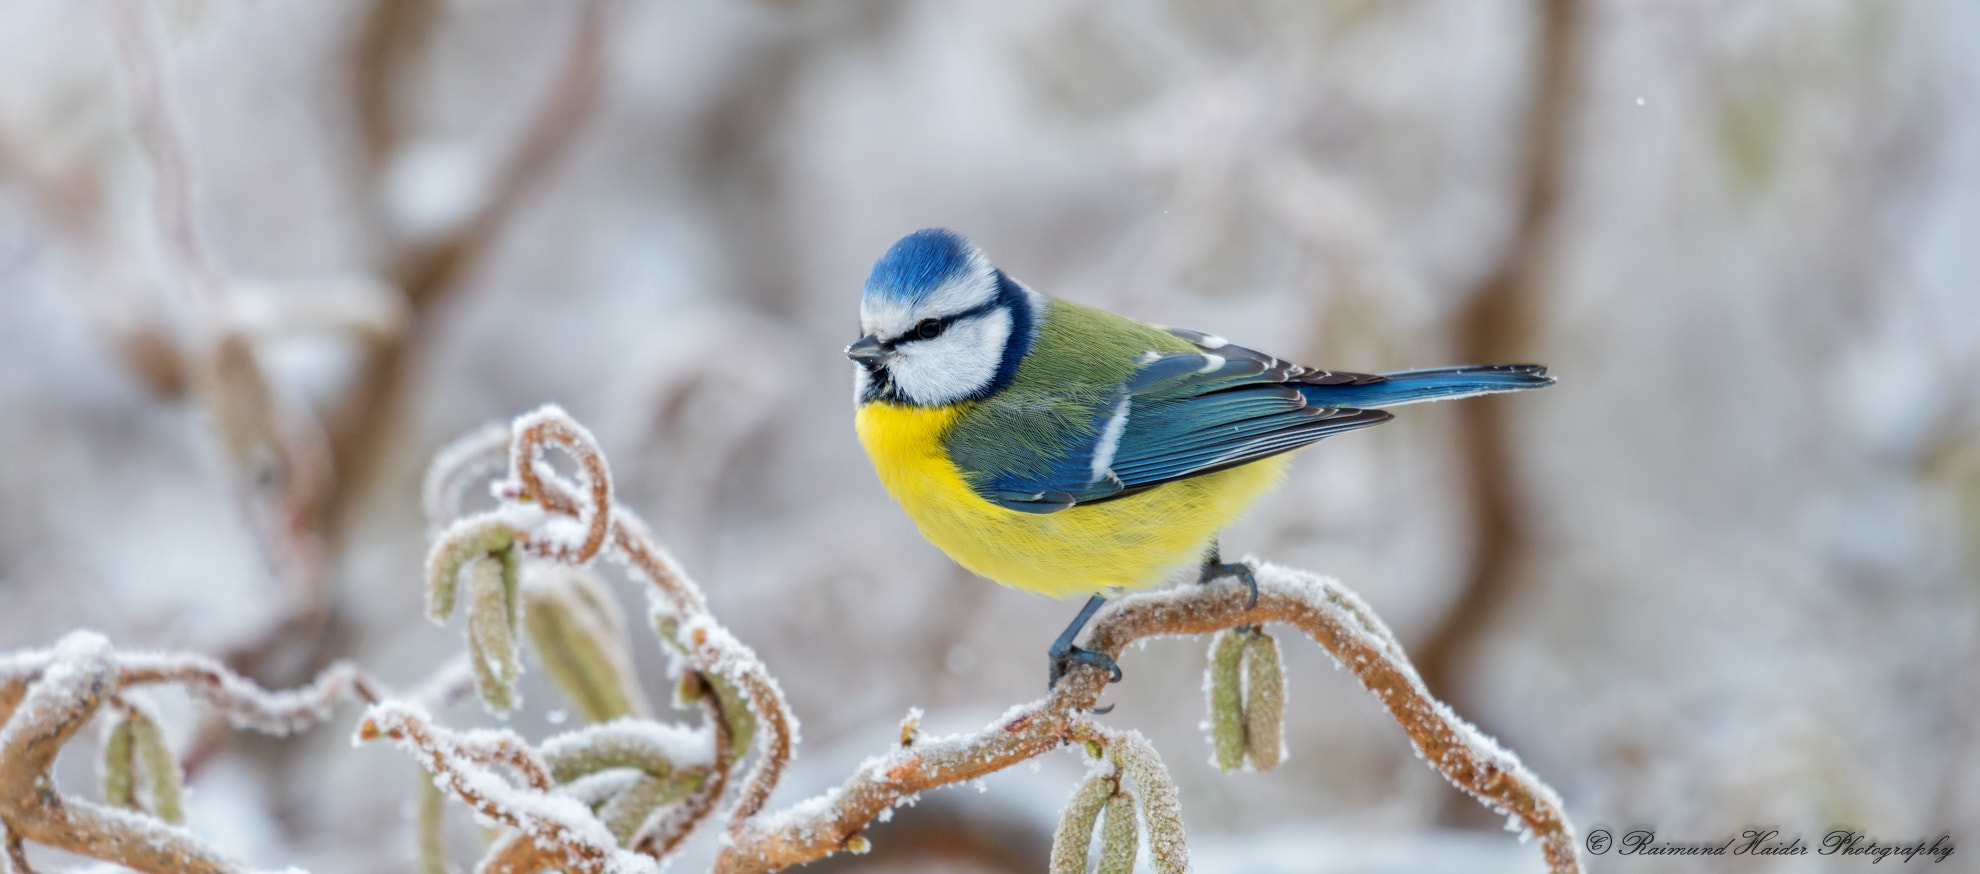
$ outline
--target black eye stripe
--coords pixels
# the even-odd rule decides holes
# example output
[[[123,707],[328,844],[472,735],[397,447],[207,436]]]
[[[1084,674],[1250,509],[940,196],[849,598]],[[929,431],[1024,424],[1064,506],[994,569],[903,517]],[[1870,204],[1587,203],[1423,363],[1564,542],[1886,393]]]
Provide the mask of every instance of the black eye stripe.
[[[1001,300],[993,300],[972,308],[946,316],[928,319],[918,323],[901,336],[885,341],[881,344],[884,348],[893,349],[903,344],[922,339],[933,339],[946,331],[948,327],[957,322],[986,314],[1004,305]],[[935,334],[925,337],[921,336],[922,327],[935,323]]]

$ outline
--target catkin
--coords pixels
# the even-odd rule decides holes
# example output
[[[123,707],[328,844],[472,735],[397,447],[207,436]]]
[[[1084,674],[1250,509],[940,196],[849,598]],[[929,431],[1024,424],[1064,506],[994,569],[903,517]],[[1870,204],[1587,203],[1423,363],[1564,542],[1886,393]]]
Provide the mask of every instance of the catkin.
[[[1102,809],[1117,790],[1116,778],[1110,774],[1093,774],[1076,787],[1065,808],[1055,833],[1048,868],[1050,874],[1085,874],[1095,823]]]
[[[444,845],[443,820],[444,796],[431,775],[422,769],[417,772],[417,783],[415,787],[414,830],[414,849],[418,871],[422,874],[448,874]]]
[[[647,708],[631,667],[630,643],[621,613],[597,576],[587,569],[547,565],[533,566],[523,580],[524,625],[543,668],[584,720],[596,723],[627,716],[647,716]]]
[[[133,730],[130,718],[122,718],[116,721],[105,741],[102,750],[103,801],[113,807],[131,810],[141,810],[136,795],[133,755]]]
[[[509,554],[514,544],[515,531],[502,522],[489,520],[482,521],[468,520],[451,527],[429,552],[427,563],[426,609],[429,620],[443,625],[454,609],[458,574],[464,564],[479,557]]]
[[[1283,667],[1278,646],[1273,636],[1260,631],[1248,635],[1244,645],[1244,671],[1246,678],[1244,713],[1245,749],[1253,768],[1262,771],[1273,769],[1283,758],[1283,721],[1285,700]]]
[[[609,799],[597,812],[598,819],[606,825],[621,846],[628,846],[631,839],[654,809],[676,796],[669,782],[642,774],[632,784]]]
[[[126,720],[132,730],[131,736],[135,761],[145,771],[146,785],[150,798],[150,813],[167,823],[182,824],[184,818],[181,800],[183,783],[181,770],[176,756],[170,751],[156,722],[142,712],[132,712]]]
[[[1108,741],[1108,753],[1126,779],[1132,783],[1134,796],[1137,800],[1146,830],[1151,862],[1157,874],[1186,874],[1190,869],[1186,838],[1183,826],[1178,793],[1168,772],[1154,748],[1137,732],[1130,731]]]
[[[1138,850],[1138,825],[1132,796],[1124,792],[1116,792],[1105,804],[1101,829],[1102,847],[1097,874],[1132,874]]]
[[[1245,750],[1245,726],[1240,678],[1241,662],[1245,649],[1244,635],[1227,630],[1217,633],[1212,639],[1205,683],[1207,690],[1213,761],[1222,771],[1231,771],[1241,766]]]
[[[495,713],[507,713],[519,704],[518,683],[521,669],[516,633],[513,563],[486,556],[470,565],[469,608],[467,639],[471,663],[476,677],[478,693],[486,706]]]

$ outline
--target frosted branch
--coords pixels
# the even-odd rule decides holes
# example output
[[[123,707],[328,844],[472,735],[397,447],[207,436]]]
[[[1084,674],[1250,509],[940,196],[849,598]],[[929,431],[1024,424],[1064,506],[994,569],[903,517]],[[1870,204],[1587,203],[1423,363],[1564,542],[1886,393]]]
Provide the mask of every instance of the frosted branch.
[[[771,815],[762,809],[797,747],[797,725],[775,681],[757,658],[710,615],[699,589],[626,508],[613,505],[609,470],[591,435],[556,406],[545,406],[510,425],[509,477],[494,486],[501,508],[451,525],[434,554],[449,557],[494,551],[490,544],[463,548],[470,531],[511,531],[516,550],[578,567],[601,552],[652,583],[654,627],[687,661],[683,700],[697,700],[707,709],[713,762],[709,778],[684,800],[661,806],[634,839],[635,848],[661,859],[713,809],[733,761],[747,750],[730,748],[732,739],[754,741],[756,764],[737,796],[716,870],[727,874],[773,870],[870,845],[863,832],[878,816],[929,788],[975,779],[1072,742],[1096,742],[1129,782],[1159,870],[1187,871],[1179,801],[1157,754],[1138,734],[1104,730],[1087,717],[1107,683],[1098,668],[1076,668],[1047,697],[1017,708],[974,734],[923,741],[908,719],[894,751],[865,765],[832,793]],[[1331,579],[1263,563],[1255,568],[1261,591],[1252,607],[1240,586],[1189,587],[1134,596],[1113,602],[1095,621],[1087,647],[1116,656],[1132,641],[1152,636],[1208,634],[1247,626],[1242,636],[1225,636],[1225,690],[1235,747],[1263,769],[1276,763],[1284,691],[1276,643],[1254,630],[1267,621],[1294,625],[1325,648],[1383,702],[1428,763],[1459,787],[1519,821],[1539,839],[1551,872],[1579,872],[1573,833],[1557,796],[1515,758],[1431,696],[1391,633],[1357,597]],[[498,432],[490,428],[444,453],[429,478],[428,505],[439,523],[455,511],[461,482],[493,457]],[[570,484],[540,466],[541,454],[552,445],[574,457],[585,481]],[[1111,826],[1114,857],[1124,844],[1118,815]],[[1247,682],[1240,713],[1237,678],[1240,659]],[[560,751],[553,761],[574,761]]]
[[[1259,601],[1247,609],[1244,587],[1234,584],[1182,588],[1134,595],[1112,603],[1094,619],[1087,647],[1117,657],[1128,643],[1151,636],[1208,634],[1233,627],[1278,622],[1294,626],[1323,647],[1385,705],[1430,767],[1491,808],[1516,818],[1539,841],[1549,872],[1564,874],[1582,871],[1573,829],[1556,794],[1514,756],[1431,696],[1392,634],[1356,595],[1327,577],[1261,562],[1253,569],[1259,585]],[[808,802],[741,826],[715,867],[725,874],[769,871],[822,857],[842,849],[880,814],[928,789],[981,777],[1069,743],[1101,738],[1101,733],[1082,714],[1093,708],[1106,684],[1106,671],[1080,664],[1044,699],[1020,707],[974,733],[903,746],[865,765],[821,801]],[[1153,799],[1143,796],[1144,811]]]
[[[430,615],[443,616],[452,608],[454,577],[463,562],[478,555],[507,554],[509,543],[535,557],[582,567],[611,543],[610,556],[653,584],[657,609],[665,615],[661,635],[679,648],[714,699],[740,698],[747,706],[748,731],[731,734],[744,715],[722,707],[720,746],[728,747],[733,736],[752,739],[758,756],[729,816],[732,831],[760,812],[795,752],[798,727],[780,688],[751,649],[738,641],[711,616],[699,588],[654,540],[634,513],[613,503],[610,469],[591,434],[555,404],[518,418],[509,426],[508,477],[494,486],[504,505],[488,513],[451,522],[430,555],[429,572]],[[427,477],[427,505],[437,524],[454,512],[464,485],[493,455],[498,432],[490,427],[445,450]],[[666,810],[663,821],[640,830],[646,845],[673,845],[711,811],[733,761],[745,751],[723,749],[708,757],[718,762],[704,788]],[[544,449],[555,446],[573,457],[583,475],[583,483],[568,483],[541,465]],[[584,535],[573,544],[559,526],[575,520]]]
[[[20,838],[158,874],[231,874],[245,869],[200,843],[185,831],[146,816],[63,796],[55,788],[50,770],[60,749],[84,726],[119,685],[115,655],[106,639],[92,632],[73,632],[58,643],[38,677],[29,683],[0,734],[0,816],[12,840]],[[10,846],[16,864],[24,864],[25,856]]]
[[[727,787],[727,780],[735,759],[735,750],[731,740],[732,726],[719,698],[710,690],[705,689],[696,697],[711,733],[707,744],[713,756],[708,778],[680,800],[661,809],[648,819],[634,835],[631,844],[634,849],[658,859],[664,859],[671,855],[696,827],[712,813]],[[707,685],[706,679],[698,673],[690,673],[683,679],[699,686]]]
[[[501,470],[508,460],[510,433],[508,422],[490,423],[458,439],[438,452],[429,467],[422,486],[422,507],[430,525],[439,530],[451,525],[461,514],[461,503],[468,488],[478,476]]]
[[[544,407],[509,426],[508,478],[496,484],[497,509],[449,524],[430,556],[428,582],[441,617],[452,604],[452,576],[474,562],[485,576],[476,601],[506,601],[480,610],[514,625],[513,568],[524,557],[580,570],[600,554],[651,582],[653,629],[682,660],[677,704],[701,708],[703,727],[691,730],[628,717],[550,738],[539,751],[509,731],[455,732],[434,724],[428,713],[468,693],[475,669],[458,658],[442,669],[411,702],[383,701],[381,689],[353,665],[336,664],[305,688],[270,693],[205,656],[116,652],[97,634],[74,632],[52,649],[0,656],[0,822],[10,843],[24,838],[148,871],[232,872],[239,868],[156,818],[66,799],[54,790],[47,771],[59,748],[106,702],[133,713],[125,689],[163,683],[181,685],[242,727],[282,735],[318,721],[345,695],[373,703],[359,729],[360,739],[391,738],[413,753],[445,792],[466,803],[484,823],[510,829],[481,864],[485,871],[533,871],[549,866],[584,872],[656,870],[700,824],[713,818],[742,759],[757,754],[729,811],[716,872],[767,872],[872,845],[864,831],[883,814],[928,789],[981,777],[1070,744],[1084,744],[1103,763],[1080,792],[1055,844],[1053,870],[1082,870],[1097,823],[1101,832],[1101,871],[1126,870],[1141,839],[1161,873],[1189,871],[1180,800],[1159,755],[1138,733],[1101,727],[1089,714],[1107,685],[1107,671],[1079,664],[1044,698],[1016,707],[975,733],[930,739],[919,732],[919,712],[910,713],[884,756],[869,760],[835,790],[776,813],[763,809],[798,746],[798,726],[776,682],[756,655],[709,615],[699,588],[653,540],[635,514],[613,504],[609,469],[590,435],[556,407]],[[1218,634],[1208,686],[1214,712],[1226,711],[1224,760],[1242,753],[1261,769],[1276,762],[1284,689],[1276,642],[1258,629],[1267,622],[1290,624],[1322,646],[1384,704],[1428,765],[1536,837],[1552,874],[1581,872],[1574,832],[1556,795],[1512,755],[1432,697],[1393,635],[1359,598],[1330,578],[1258,562],[1256,603],[1236,582],[1144,593],[1115,600],[1093,620],[1086,647],[1118,658],[1129,643],[1154,636]],[[437,461],[428,495],[438,523],[456,511],[460,483],[500,450],[492,428]],[[112,729],[108,796],[134,801],[134,733],[121,748]],[[569,451],[585,481],[567,483],[539,465],[544,446]],[[569,622],[558,634],[588,635],[624,623],[608,610],[593,623]],[[169,752],[149,734],[152,779],[168,778]],[[604,592],[571,590],[572,598],[606,599]],[[506,586],[489,581],[506,568]]]
[[[590,561],[605,543],[610,523],[612,504],[612,483],[609,471],[592,435],[559,407],[550,405],[518,418],[511,428],[515,436],[511,452],[511,471],[520,485],[520,495],[542,502],[550,487],[536,468],[546,444],[562,448],[577,460],[585,476],[589,501],[576,504],[575,516],[585,527],[585,538],[573,554],[564,557],[569,563],[580,564]],[[555,493],[563,497],[571,494],[568,486],[557,482]]]
[[[446,790],[470,806],[483,821],[515,830],[561,860],[570,870],[595,874],[615,868],[622,870],[654,870],[649,860],[618,848],[612,835],[584,806],[573,798],[549,794],[547,770],[537,762],[524,787],[513,787],[485,767],[492,757],[513,765],[508,756],[496,756],[502,745],[491,747],[485,738],[456,733],[432,724],[431,719],[414,705],[389,701],[369,708],[357,732],[360,740],[392,739],[413,752],[424,766]]]
[[[176,819],[178,768],[152,720],[126,693],[137,687],[161,684],[181,685],[197,699],[222,712],[236,726],[270,734],[288,734],[327,718],[334,703],[347,696],[369,701],[379,698],[378,685],[349,662],[331,666],[307,687],[271,692],[202,655],[115,651],[98,633],[78,631],[67,635],[52,648],[0,657],[0,817],[16,869],[25,871],[25,858],[17,846],[20,838],[144,871],[205,874],[246,870],[166,820]],[[66,797],[56,789],[49,769],[57,753],[107,702],[122,713],[106,745],[106,795],[113,804],[136,800],[135,771],[143,771],[154,816]]]
[[[309,685],[286,691],[270,692],[203,655],[135,653],[119,656],[118,688],[157,684],[177,684],[224,715],[235,727],[278,736],[300,731],[328,718],[335,704],[347,696],[370,704],[383,697],[377,684],[352,662],[339,662],[326,669]]]

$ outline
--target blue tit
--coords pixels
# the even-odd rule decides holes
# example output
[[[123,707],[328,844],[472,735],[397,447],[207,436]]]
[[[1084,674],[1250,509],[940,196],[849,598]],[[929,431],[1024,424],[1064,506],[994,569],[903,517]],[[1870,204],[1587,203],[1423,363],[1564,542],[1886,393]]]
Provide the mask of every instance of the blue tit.
[[[1049,650],[1052,684],[1075,662],[1097,663],[1120,676],[1111,658],[1073,646],[1074,638],[1108,594],[1147,588],[1195,565],[1203,582],[1233,574],[1256,589],[1246,566],[1221,562],[1216,547],[1218,532],[1282,479],[1289,453],[1324,437],[1388,421],[1384,407],[1535,388],[1552,384],[1543,367],[1531,365],[1466,366],[1371,375],[1306,368],[1198,332],[1159,327],[1039,294],[995,267],[978,247],[951,231],[930,228],[907,235],[880,257],[866,283],[860,309],[861,337],[845,351],[856,365],[856,431],[885,488],[931,542],[968,570],[1002,584],[1055,597],[1091,595],[1083,610]]]

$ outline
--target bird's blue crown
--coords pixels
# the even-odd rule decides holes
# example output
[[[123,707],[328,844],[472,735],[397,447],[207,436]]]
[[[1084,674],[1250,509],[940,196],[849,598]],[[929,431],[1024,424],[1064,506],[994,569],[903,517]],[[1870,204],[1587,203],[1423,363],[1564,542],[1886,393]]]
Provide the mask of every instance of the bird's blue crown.
[[[914,232],[895,243],[875,264],[864,289],[866,299],[910,306],[917,304],[937,288],[958,276],[969,267],[975,247],[964,237],[946,229],[932,228]]]

